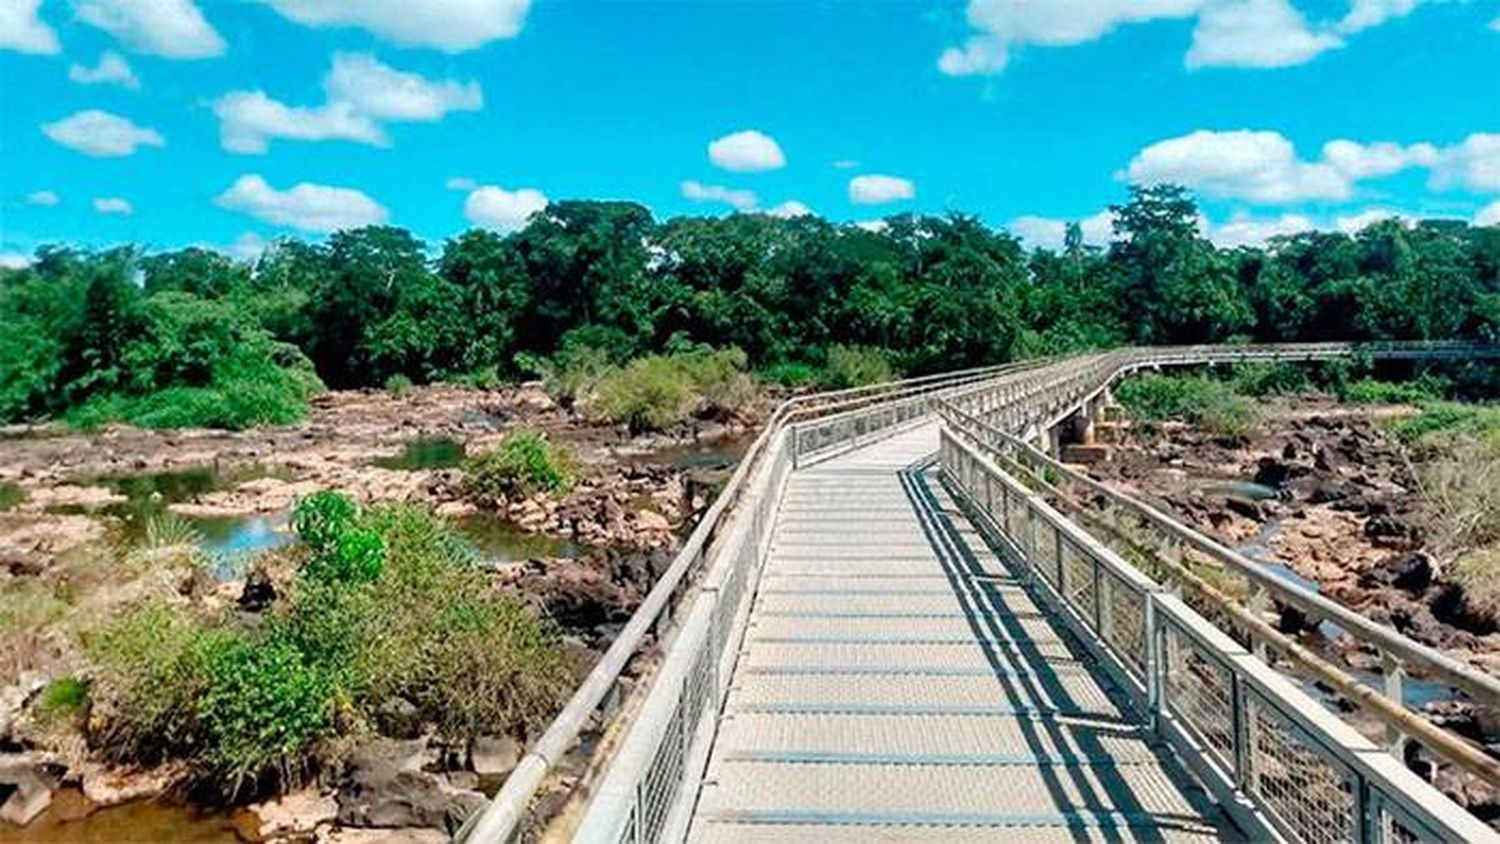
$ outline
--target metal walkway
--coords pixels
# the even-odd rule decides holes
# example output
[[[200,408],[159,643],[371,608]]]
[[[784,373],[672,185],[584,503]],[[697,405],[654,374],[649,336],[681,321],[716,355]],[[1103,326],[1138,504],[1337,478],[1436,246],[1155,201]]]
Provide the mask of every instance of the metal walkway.
[[[1216,840],[1239,835],[1166,751],[1130,713],[1123,695],[1105,685],[1084,654],[1035,603],[947,496],[931,467],[938,444],[937,424],[931,423],[794,473],[788,481],[766,563],[694,812],[689,838],[703,841],[973,839],[1023,836],[1030,841],[1151,841]]]

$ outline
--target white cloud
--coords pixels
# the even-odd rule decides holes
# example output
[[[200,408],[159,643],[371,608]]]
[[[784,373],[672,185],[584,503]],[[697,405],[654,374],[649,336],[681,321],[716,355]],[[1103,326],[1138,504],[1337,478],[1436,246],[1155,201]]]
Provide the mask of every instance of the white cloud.
[[[131,215],[134,211],[132,204],[127,200],[117,197],[99,197],[92,200],[92,206],[95,211],[102,214],[119,215]]]
[[[914,198],[916,188],[911,180],[880,174],[867,174],[853,177],[848,184],[848,193],[850,201],[857,204],[878,204]]]
[[[1005,69],[1012,48],[1026,44],[1057,46],[1075,45],[1098,39],[1119,25],[1165,18],[1182,18],[1197,12],[1203,0],[1050,0],[1046,2],[1031,0],[970,0],[967,12],[968,21],[978,32],[961,47],[949,47],[939,57],[939,69],[947,75],[993,74]]]
[[[461,82],[453,80],[432,82],[417,74],[399,71],[383,64],[368,54],[339,53],[334,56],[332,68],[324,83],[330,102],[349,102],[359,112],[377,120],[396,121],[437,121],[451,111],[476,111],[484,104],[481,89],[477,81]]]
[[[730,188],[718,185],[708,185],[692,179],[681,182],[680,188],[682,196],[693,201],[708,202],[721,202],[741,211],[753,210],[758,205],[758,198],[754,191]]]
[[[1406,146],[1388,142],[1365,144],[1340,139],[1328,142],[1323,148],[1323,161],[1353,180],[1384,177],[1414,166],[1431,166],[1437,161],[1438,153],[1432,144],[1422,143]]]
[[[140,83],[127,61],[119,54],[111,50],[106,50],[101,54],[96,66],[92,68],[78,63],[71,65],[68,75],[70,80],[83,84],[115,84],[128,89],[140,89]]]
[[[1030,215],[1024,215],[1011,220],[1006,226],[1007,230],[1017,236],[1030,248],[1042,247],[1056,250],[1064,245],[1068,220]],[[1112,238],[1114,215],[1107,209],[1079,221],[1085,244],[1099,246],[1108,244]]]
[[[72,0],[78,20],[106,31],[137,52],[179,59],[192,59],[223,55],[226,45],[221,36],[207,21],[193,0]]]
[[[61,48],[55,31],[39,18],[38,11],[41,0],[0,0],[0,49],[36,54],[57,54]]]
[[[15,270],[27,268],[33,263],[33,257],[28,254],[10,251],[0,251],[0,268]]]
[[[813,214],[812,210],[806,205],[796,200],[787,200],[765,211],[767,215],[784,219],[789,219],[804,216],[809,216]]]
[[[1439,150],[1433,165],[1432,182],[1435,187],[1444,188],[1458,185],[1474,191],[1487,192],[1500,192],[1500,133],[1474,133],[1457,145]]]
[[[1384,209],[1369,209],[1350,215],[1340,215],[1335,218],[1334,228],[1345,234],[1353,235],[1376,223],[1393,218],[1409,223],[1411,218],[1398,212]]]
[[[511,191],[499,186],[487,185],[473,190],[466,199],[464,207],[466,218],[475,225],[503,233],[513,232],[525,227],[532,215],[546,207],[548,203],[547,197],[537,189],[523,188]]]
[[[1223,132],[1200,130],[1191,134],[1158,142],[1145,148],[1132,159],[1124,175],[1131,182],[1140,184],[1177,183],[1215,197],[1235,198],[1264,203],[1281,203],[1318,199],[1344,199],[1350,194],[1350,178],[1329,164],[1305,162],[1299,159],[1291,142],[1277,132],[1244,130]]]
[[[1316,229],[1312,220],[1304,215],[1287,213],[1271,219],[1258,220],[1243,216],[1237,216],[1225,224],[1209,227],[1208,237],[1217,245],[1226,248],[1241,246],[1262,246],[1273,237],[1292,235]]]
[[[315,108],[293,107],[272,99],[259,90],[227,93],[211,105],[220,122],[221,143],[226,150],[239,153],[261,154],[267,151],[270,139],[277,138],[309,141],[346,140],[380,146],[386,145],[388,141],[382,128],[367,116],[359,113],[350,103],[336,102]]]
[[[354,189],[307,183],[300,183],[285,191],[275,189],[257,174],[242,175],[228,190],[215,198],[215,204],[227,209],[242,212],[262,221],[318,233],[329,233],[337,230],[384,223],[389,217],[387,210],[364,193]]]
[[[1354,33],[1379,25],[1393,18],[1405,16],[1415,9],[1422,0],[1352,0],[1349,12],[1339,21],[1338,28],[1341,32]]]
[[[1157,20],[1197,18],[1192,42],[1184,61],[1189,66],[1281,67],[1303,63],[1343,43],[1342,38],[1408,13],[1425,0],[1351,0],[1349,11],[1342,19],[1310,25],[1290,0],[1030,0],[969,0],[967,18],[975,32],[961,45],[946,48],[938,58],[938,68],[947,75],[995,74],[1004,70],[1016,49],[1029,45],[1064,47],[1095,41],[1121,26]]]
[[[745,130],[726,135],[711,142],[708,147],[708,155],[711,162],[722,169],[734,172],[762,172],[784,167],[786,162],[782,150],[773,138],[756,130]]]
[[[40,190],[28,194],[25,199],[26,204],[37,206],[57,206],[61,201],[59,196],[56,192],[49,190]]]
[[[1342,46],[1342,40],[1336,35],[1311,31],[1302,15],[1286,0],[1207,0],[1200,14],[1185,61],[1188,67],[1222,66],[1261,68],[1287,67],[1304,63],[1325,51]]]
[[[1500,226],[1500,199],[1480,209],[1476,214],[1474,221],[1475,225],[1480,226]]]
[[[164,146],[165,142],[162,136],[153,129],[138,126],[126,118],[99,110],[86,110],[41,127],[44,134],[61,145],[94,157],[120,157],[132,155],[141,146]]]
[[[476,181],[473,178],[456,176],[446,180],[445,184],[445,188],[449,190],[462,191],[467,192],[472,191],[478,186]]]
[[[452,53],[473,49],[493,40],[515,37],[522,28],[531,0],[355,0],[261,0],[288,18],[308,26],[349,26],[363,28],[385,39],[404,46],[432,47]]]
[[[389,145],[383,122],[439,120],[449,112],[478,110],[483,104],[479,83],[448,80],[433,82],[417,74],[400,71],[383,64],[370,55],[341,53],[334,55],[332,67],[323,82],[328,101],[317,107],[289,106],[259,91],[231,91],[214,102],[212,108],[220,120],[221,143],[228,151],[253,154],[265,153],[272,138],[310,141],[343,140],[379,146]]]

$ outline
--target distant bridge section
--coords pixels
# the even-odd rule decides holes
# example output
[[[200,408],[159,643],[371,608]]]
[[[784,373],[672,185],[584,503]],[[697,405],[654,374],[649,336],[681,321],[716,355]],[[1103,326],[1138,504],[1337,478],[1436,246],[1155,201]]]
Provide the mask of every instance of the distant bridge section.
[[[1491,788],[1500,787],[1500,768],[1489,754],[1406,708],[1401,680],[1409,673],[1461,690],[1481,705],[1500,708],[1500,681],[1261,570],[1258,565],[1152,507],[1089,479],[1056,460],[1057,428],[1097,414],[1113,381],[1142,368],[1367,356],[1379,360],[1472,360],[1500,358],[1500,347],[1456,342],[1209,346],[1130,349],[980,369],[794,399],[780,406],[678,557],[548,731],[537,740],[490,806],[459,834],[466,841],[506,841],[549,820],[535,815],[535,800],[552,770],[586,732],[600,737],[580,819],[555,822],[550,834],[588,841],[741,840],[987,840],[1006,835],[1049,840],[1500,841],[1500,836],[1412,772],[1396,757],[1413,741]],[[1273,599],[1333,622],[1384,660],[1383,687],[1371,688],[1277,632],[1263,613]],[[1327,684],[1385,726],[1382,747],[1327,711],[1302,689],[1305,677]],[[645,690],[620,701],[620,678],[630,664],[651,671]]]

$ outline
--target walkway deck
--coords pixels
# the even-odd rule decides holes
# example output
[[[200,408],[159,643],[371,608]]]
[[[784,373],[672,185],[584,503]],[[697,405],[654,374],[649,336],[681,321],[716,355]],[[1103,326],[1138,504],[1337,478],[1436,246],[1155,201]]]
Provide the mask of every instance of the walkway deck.
[[[938,430],[932,423],[797,472],[790,481],[689,834],[699,841],[993,840],[1008,837],[1040,841],[1194,841],[1236,836],[1233,830],[1163,748],[1153,742],[1075,643],[1033,601],[946,495],[931,466]]]

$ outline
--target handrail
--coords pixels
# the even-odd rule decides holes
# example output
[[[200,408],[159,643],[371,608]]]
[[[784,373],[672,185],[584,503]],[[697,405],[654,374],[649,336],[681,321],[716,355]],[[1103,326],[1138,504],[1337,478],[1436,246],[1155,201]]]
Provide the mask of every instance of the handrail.
[[[648,632],[662,622],[673,598],[709,552],[711,543],[724,529],[750,477],[758,469],[769,442],[795,420],[817,418],[831,409],[838,411],[874,392],[873,405],[884,405],[958,384],[966,385],[1027,364],[1012,363],[790,398],[779,405],[674,559],[558,715],[530,749],[483,811],[473,815],[455,837],[460,841],[507,841],[514,835],[547,774],[575,743],[591,715],[607,700],[628,663],[640,651]],[[801,407],[831,398],[836,400],[827,406]]]
[[[940,413],[949,414],[951,423],[979,429],[1048,469],[1135,514],[1175,539],[1212,557],[1288,604],[1315,617],[1328,619],[1412,663],[1418,664],[1448,685],[1500,702],[1500,680],[1375,622],[1316,592],[1266,572],[1261,565],[1145,502],[1080,473],[1021,439],[959,410],[947,402],[940,402]]]

